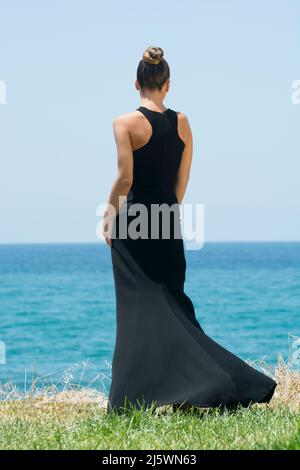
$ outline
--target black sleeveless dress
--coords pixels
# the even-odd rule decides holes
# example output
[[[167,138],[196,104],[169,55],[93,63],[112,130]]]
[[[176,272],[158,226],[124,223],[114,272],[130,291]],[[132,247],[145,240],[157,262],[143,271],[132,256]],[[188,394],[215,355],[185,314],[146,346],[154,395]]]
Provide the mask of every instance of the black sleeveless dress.
[[[139,407],[186,404],[202,407],[234,407],[238,405],[247,406],[256,402],[269,402],[277,384],[273,379],[252,367],[206,335],[196,318],[193,303],[184,291],[186,265],[182,235],[177,237],[181,227],[180,212],[175,191],[175,184],[184,144],[179,136],[177,127],[178,119],[177,112],[171,109],[160,113],[141,106],[137,110],[144,114],[152,126],[152,135],[146,144],[133,152],[134,164],[133,184],[115,220],[116,237],[112,241],[111,254],[116,296],[116,338],[112,364],[111,384],[108,399],[107,412],[114,410],[120,413],[133,406]],[[160,225],[158,238],[151,238],[151,223],[150,210],[152,204],[167,204],[175,209],[170,212],[170,238],[165,238]],[[148,238],[132,238],[120,230],[122,219],[127,229],[139,213],[130,214],[135,204],[143,204],[148,210]]]

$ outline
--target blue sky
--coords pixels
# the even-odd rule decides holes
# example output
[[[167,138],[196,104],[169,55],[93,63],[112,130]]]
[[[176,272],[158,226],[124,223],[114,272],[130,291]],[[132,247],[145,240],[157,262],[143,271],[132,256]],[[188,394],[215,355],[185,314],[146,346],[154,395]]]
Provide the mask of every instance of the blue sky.
[[[199,202],[205,205],[205,240],[300,240],[300,142],[299,138],[300,106],[291,103],[291,83],[300,78],[299,51],[300,2],[296,0],[234,0],[161,1],[143,2],[130,0],[125,2],[77,1],[0,1],[0,79],[6,82],[7,102],[0,106],[0,209],[1,219],[0,242],[75,242],[96,241],[96,207],[107,199],[116,171],[116,154],[111,122],[115,116],[133,110],[139,106],[139,96],[134,87],[136,68],[144,49],[151,44],[162,46],[171,69],[171,88],[164,104],[188,115],[194,136],[194,153],[191,176],[185,202]]]

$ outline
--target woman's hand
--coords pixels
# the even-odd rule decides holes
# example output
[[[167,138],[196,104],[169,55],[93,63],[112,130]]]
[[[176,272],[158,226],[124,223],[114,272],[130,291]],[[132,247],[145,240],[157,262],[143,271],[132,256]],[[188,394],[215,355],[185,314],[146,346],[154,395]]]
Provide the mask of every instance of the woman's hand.
[[[110,223],[111,221],[109,217],[109,212],[107,209],[104,213],[103,223],[102,234],[107,244],[111,247],[112,245],[111,232],[111,228]]]

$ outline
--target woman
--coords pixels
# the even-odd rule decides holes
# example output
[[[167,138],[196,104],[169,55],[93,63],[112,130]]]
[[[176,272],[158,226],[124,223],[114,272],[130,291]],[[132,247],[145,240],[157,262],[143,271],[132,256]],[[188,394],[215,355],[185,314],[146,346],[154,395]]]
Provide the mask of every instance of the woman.
[[[135,111],[115,118],[113,124],[118,156],[118,176],[113,186],[104,219],[103,234],[111,249],[111,253],[116,295],[117,317],[116,341],[112,364],[112,377],[107,410],[121,412],[133,406],[140,407],[170,405],[174,406],[225,407],[247,406],[256,402],[269,402],[277,385],[274,380],[252,367],[207,336],[196,319],[193,303],[184,291],[186,265],[183,241],[180,230],[180,215],[179,206],[183,199],[189,178],[193,146],[192,135],[188,119],[185,115],[164,106],[163,101],[170,86],[170,70],[160,47],[148,47],[139,63],[135,85],[140,94],[141,104]],[[171,209],[160,216],[157,231],[157,219],[153,218],[152,208],[162,206]],[[170,230],[165,237],[165,228]],[[140,217],[145,208],[147,213]]]

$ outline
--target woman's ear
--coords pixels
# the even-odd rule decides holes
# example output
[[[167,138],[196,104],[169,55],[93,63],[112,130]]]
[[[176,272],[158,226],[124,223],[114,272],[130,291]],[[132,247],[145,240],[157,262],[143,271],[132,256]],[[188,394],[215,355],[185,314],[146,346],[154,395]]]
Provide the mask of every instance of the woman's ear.
[[[140,87],[138,82],[136,78],[135,83],[135,88],[138,90],[140,90]]]

